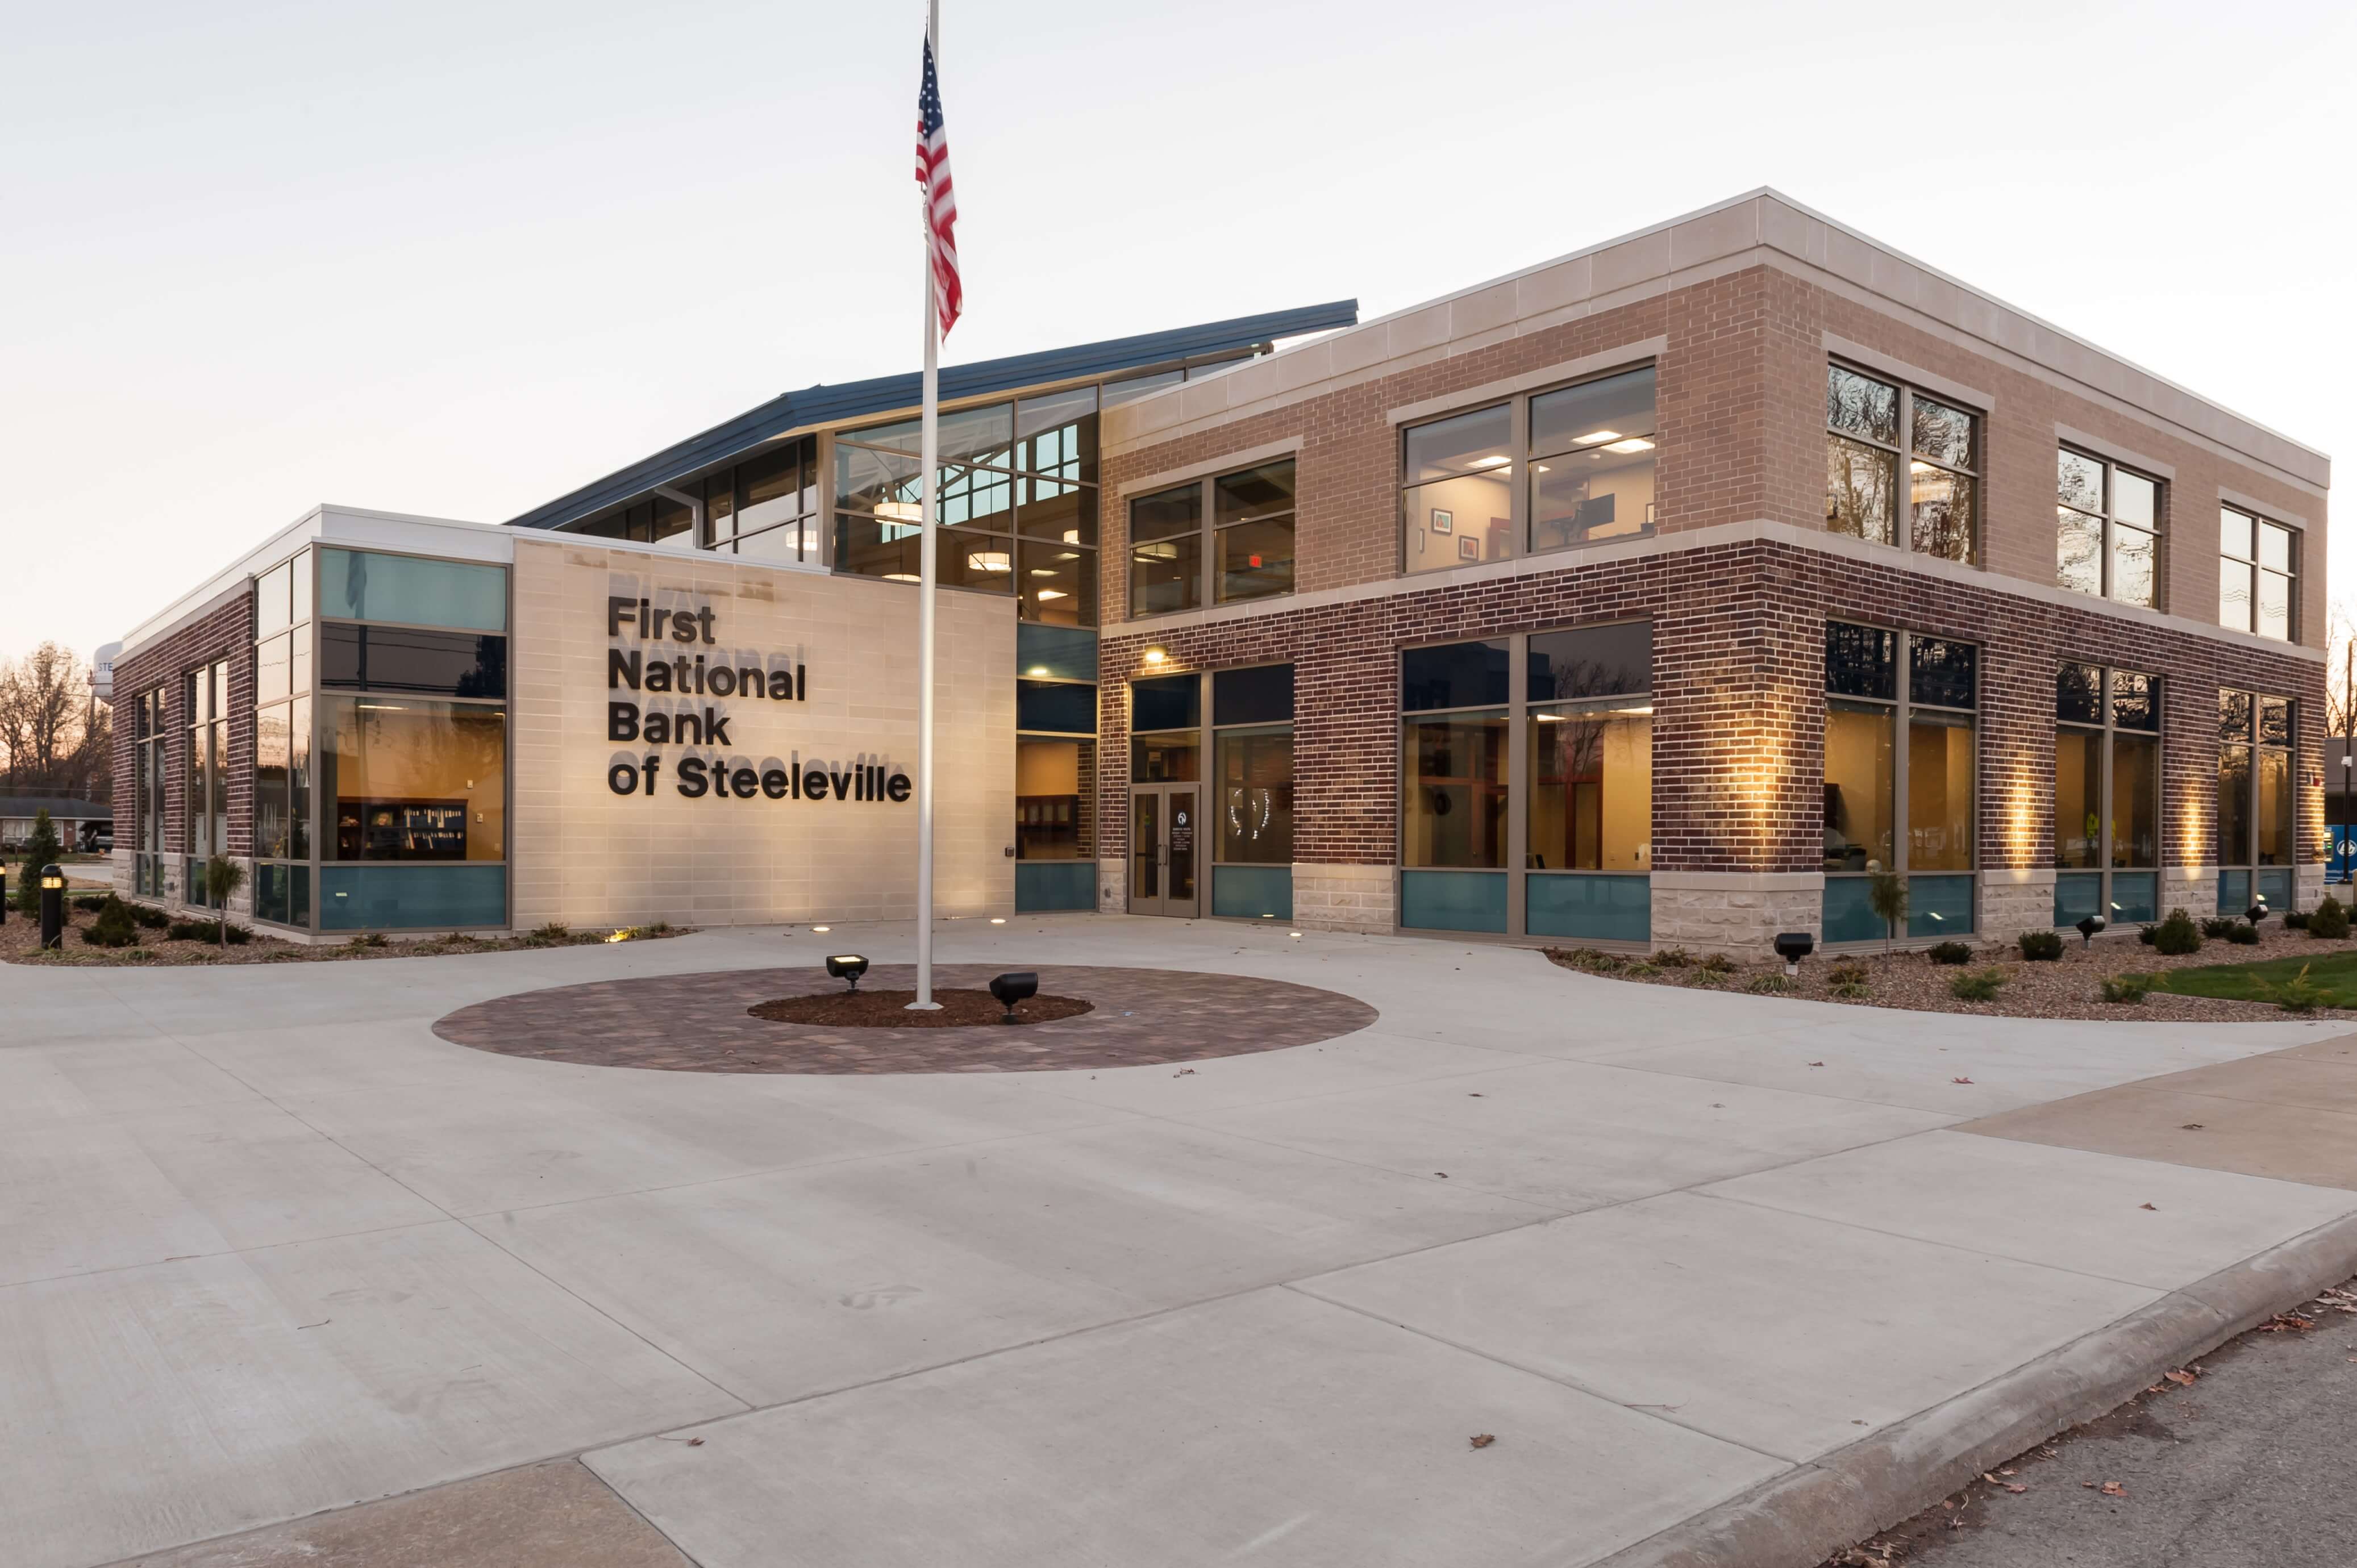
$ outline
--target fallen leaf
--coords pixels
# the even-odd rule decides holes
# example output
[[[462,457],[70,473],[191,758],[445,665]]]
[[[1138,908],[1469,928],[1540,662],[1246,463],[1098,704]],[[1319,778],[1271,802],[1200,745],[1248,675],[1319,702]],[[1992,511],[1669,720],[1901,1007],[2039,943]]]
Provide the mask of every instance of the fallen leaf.
[[[1823,1060],[1812,1061],[1805,1064],[1808,1068],[1823,1068],[1825,1064]]]
[[[2085,1480],[2082,1482],[2083,1487],[2089,1489],[2096,1488],[2097,1483],[2092,1480]]]
[[[1471,1449],[1479,1450],[1492,1445],[1496,1440],[1493,1434],[1474,1434],[1469,1439]]]
[[[1480,1091],[1469,1091],[1469,1097],[1480,1098],[1484,1096]]]
[[[1952,1079],[1952,1082],[1955,1084],[1970,1084],[1975,1082],[1970,1077],[1959,1076]]]
[[[2018,1495],[2026,1493],[2029,1489],[2026,1485],[2017,1483],[2008,1482],[2001,1483],[2005,1490],[2011,1494]]]
[[[1185,1068],[1173,1074],[1173,1078],[1195,1075],[1196,1069],[1189,1068]]]
[[[2277,1313],[2268,1323],[2260,1325],[2257,1331],[2273,1333],[2294,1332],[2304,1332],[2313,1329],[2316,1326],[2315,1322],[2295,1312]]]
[[[705,1440],[699,1436],[697,1437],[693,1437],[688,1440],[687,1445],[692,1446],[704,1445]]]
[[[2158,1211],[2157,1207],[2149,1202],[2147,1202],[2139,1205],[2140,1209],[2149,1211]]]
[[[1442,1172],[1434,1172],[1434,1176],[1441,1179],[1448,1179],[1448,1173]]]
[[[2126,1487],[2120,1483],[2114,1481],[2105,1481],[2100,1488],[2102,1495],[2119,1498],[2124,1498],[2128,1495]]]
[[[2203,1130],[2204,1124],[2198,1122],[2190,1122],[2181,1125],[2181,1130]]]
[[[2179,1369],[2169,1371],[2166,1375],[2169,1380],[2182,1386],[2190,1386],[2196,1381],[2198,1374],[2190,1370]]]

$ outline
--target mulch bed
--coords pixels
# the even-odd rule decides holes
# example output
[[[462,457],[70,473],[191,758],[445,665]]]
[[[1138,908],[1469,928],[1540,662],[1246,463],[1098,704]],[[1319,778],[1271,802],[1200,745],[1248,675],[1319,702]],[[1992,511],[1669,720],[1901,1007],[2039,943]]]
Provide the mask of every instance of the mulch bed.
[[[936,1011],[909,1011],[916,993],[913,989],[892,991],[834,992],[763,1002],[747,1009],[755,1017],[777,1022],[830,1027],[933,1029],[1004,1024],[1006,1009],[986,991],[935,989]],[[1092,1011],[1094,1004],[1082,999],[1057,996],[1035,996],[1017,1004],[1014,1011],[1017,1026],[1075,1016]]]
[[[452,933],[437,936],[389,938],[371,947],[347,941],[316,946],[283,940],[253,929],[243,944],[232,940],[225,950],[218,940],[170,940],[166,929],[141,929],[134,947],[114,950],[88,944],[81,934],[95,922],[96,913],[70,907],[62,949],[52,952],[39,950],[38,919],[24,918],[12,907],[0,929],[0,962],[61,967],[164,967],[345,961],[490,952],[604,943],[612,936],[609,928],[511,937]],[[636,928],[630,940],[640,940],[691,934],[693,928]],[[175,919],[209,920],[209,913],[191,910]]]
[[[2247,946],[2209,938],[2196,953],[2171,958],[2139,941],[2132,929],[2083,945],[2075,932],[2064,932],[2064,953],[2059,961],[2025,962],[2013,943],[1976,945],[1969,965],[1933,965],[1923,952],[1818,954],[1801,962],[1799,977],[1787,982],[1779,961],[1737,962],[1714,972],[1701,961],[1673,950],[1648,958],[1576,949],[1547,949],[1547,957],[1557,965],[1611,979],[1695,989],[1749,992],[1852,1005],[2018,1018],[2176,1022],[2287,1021],[2295,1015],[2269,1003],[2223,1000],[2151,992],[2142,1003],[2106,1003],[2101,998],[2100,982],[2124,974],[2289,958],[2317,958],[2351,950],[2356,940],[2319,940],[2272,919],[2260,925],[2260,943]],[[1960,973],[1993,970],[2005,977],[1999,993],[1992,1001],[1965,1001],[1950,993],[1950,982]],[[2318,1008],[2312,1017],[2341,1019],[2357,1018],[2357,1010]],[[1844,967],[1857,971],[1861,985],[1841,988],[1834,978]]]

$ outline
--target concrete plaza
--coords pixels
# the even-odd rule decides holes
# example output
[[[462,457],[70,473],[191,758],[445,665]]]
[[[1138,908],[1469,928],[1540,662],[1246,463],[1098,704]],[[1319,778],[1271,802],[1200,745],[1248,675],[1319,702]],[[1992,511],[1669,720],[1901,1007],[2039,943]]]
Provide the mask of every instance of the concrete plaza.
[[[468,1541],[510,1541],[485,1563],[642,1565],[1486,1564],[1665,1561],[1875,1445],[1886,1467],[1936,1469],[1943,1415],[2077,1375],[2261,1259],[2357,1235],[2357,1058],[2331,1024],[2040,1023],[1878,1011],[1598,981],[1519,950],[1219,924],[1073,917],[944,926],[943,961],[1148,967],[1289,981],[1363,1000],[1379,1021],[1341,1038],[1176,1067],[863,1077],[712,1075],[526,1060],[452,1045],[430,1026],[459,1006],[549,985],[909,954],[906,927],[721,930],[659,942],[449,958],[187,970],[0,970],[0,1542],[11,1565],[468,1563]],[[370,1556],[371,1543],[437,1530],[437,1553]],[[2178,1153],[2188,1122],[2224,1140]]]

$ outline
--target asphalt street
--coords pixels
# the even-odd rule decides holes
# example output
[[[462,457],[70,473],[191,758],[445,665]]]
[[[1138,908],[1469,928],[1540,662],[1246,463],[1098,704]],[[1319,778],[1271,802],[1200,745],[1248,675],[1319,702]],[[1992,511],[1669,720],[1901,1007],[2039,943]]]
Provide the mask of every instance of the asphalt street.
[[[1909,1523],[1834,1562],[1932,1568],[2341,1568],[2357,1562],[2357,1280],[2330,1295],[2276,1320],[2286,1327],[2251,1332],[2195,1363],[2191,1385],[2166,1381],[2104,1417],[2057,1439]]]

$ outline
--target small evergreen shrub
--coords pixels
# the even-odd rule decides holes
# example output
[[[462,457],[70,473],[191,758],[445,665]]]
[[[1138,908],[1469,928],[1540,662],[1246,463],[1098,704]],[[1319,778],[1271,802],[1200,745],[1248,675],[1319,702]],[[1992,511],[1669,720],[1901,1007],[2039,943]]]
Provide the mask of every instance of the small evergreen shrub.
[[[2138,940],[2143,945],[2151,946],[2156,945],[2159,928],[2155,924],[2147,923],[2138,926]]]
[[[2283,917],[2283,923],[2287,929],[2308,929],[2310,923],[2309,912],[2294,910],[2286,913]]]
[[[2307,929],[2311,936],[2319,940],[2339,940],[2346,939],[2351,934],[2352,923],[2349,908],[2329,894],[2309,916]]]
[[[1983,1002],[1995,1000],[2007,979],[2001,968],[1991,967],[1983,970],[1964,972],[1953,977],[1948,984],[1951,994],[1960,1000]]]
[[[2018,949],[2023,959],[2031,961],[2055,961],[2062,958],[2063,943],[2059,932],[2050,929],[2021,932],[2018,939]]]
[[[2203,941],[2203,934],[2189,913],[2181,908],[2173,908],[2158,926],[2147,928],[2152,933],[2151,943],[2158,953],[2170,956],[2183,956],[2198,951]]]
[[[2255,925],[2236,923],[2231,926],[2227,938],[2230,942],[2238,945],[2257,945],[2260,941],[2260,933]]]
[[[252,940],[252,933],[244,928],[217,920],[185,920],[169,923],[167,935],[174,940],[195,940],[244,946]]]
[[[114,895],[109,894],[98,901],[99,910],[96,919],[81,934],[86,944],[111,949],[130,948],[137,942],[137,929],[132,918],[129,907]]]
[[[2287,1012],[2303,1015],[2314,1012],[2323,1000],[2322,991],[2308,980],[2309,967],[2305,964],[2291,980],[2265,987],[2266,997]]]
[[[73,908],[85,912],[98,912],[115,896],[111,894],[103,896],[94,895],[77,895],[71,901]]]
[[[1969,944],[1956,940],[1948,940],[1938,943],[1927,950],[1929,961],[1935,965],[1962,965],[1969,962],[1972,957],[1972,950]]]
[[[2153,987],[2153,977],[2138,974],[2126,974],[2104,979],[2100,983],[2101,999],[2107,1004],[2142,1004]]]
[[[2240,922],[2233,917],[2219,916],[2204,918],[2200,921],[2201,933],[2207,938],[2231,940]]]
[[[127,905],[135,924],[143,929],[158,930],[166,929],[170,923],[169,917],[165,911],[145,904]]]
[[[38,918],[40,896],[39,873],[44,866],[60,862],[64,852],[55,827],[46,808],[37,809],[32,835],[23,845],[23,860],[18,885],[12,891],[18,911],[29,918]]]

